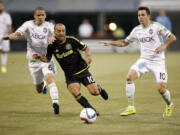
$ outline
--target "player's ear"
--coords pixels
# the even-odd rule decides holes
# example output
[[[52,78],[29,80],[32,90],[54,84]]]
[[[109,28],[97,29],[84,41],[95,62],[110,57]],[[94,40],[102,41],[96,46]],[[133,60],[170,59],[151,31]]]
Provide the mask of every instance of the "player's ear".
[[[47,15],[45,12],[45,18],[46,20]]]
[[[34,20],[36,15],[34,12],[33,18],[34,16]]]

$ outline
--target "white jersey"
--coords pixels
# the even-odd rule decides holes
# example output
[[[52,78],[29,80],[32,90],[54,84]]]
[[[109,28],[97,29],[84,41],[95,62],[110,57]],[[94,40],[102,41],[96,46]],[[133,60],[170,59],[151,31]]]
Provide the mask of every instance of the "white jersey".
[[[41,26],[36,25],[34,20],[32,20],[25,22],[23,25],[18,28],[16,32],[18,32],[22,35],[26,35],[27,37],[27,57],[28,59],[32,59],[32,55],[36,53],[38,53],[42,55],[45,55],[46,53],[46,47],[49,39],[53,34],[54,29],[54,25],[51,23],[45,21],[44,23],[40,25]]]
[[[151,22],[149,26],[146,28],[144,28],[140,25],[134,28],[130,34],[125,40],[130,43],[130,42],[137,41],[139,42],[141,49],[140,48],[141,54],[141,58],[143,58],[153,60],[161,60],[165,59],[164,51],[161,52],[157,54],[155,51],[155,49],[163,44],[163,37],[167,37],[172,33],[169,30],[162,25],[156,22]]]
[[[0,40],[2,40],[2,36],[3,37],[8,34],[8,26],[11,26],[12,25],[12,21],[10,15],[6,12],[2,12],[0,15]]]

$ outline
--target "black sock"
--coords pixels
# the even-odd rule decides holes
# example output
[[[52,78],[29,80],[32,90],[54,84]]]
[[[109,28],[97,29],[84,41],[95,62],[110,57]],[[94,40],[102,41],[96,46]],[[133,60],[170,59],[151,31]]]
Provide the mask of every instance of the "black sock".
[[[85,108],[94,108],[92,106],[84,96],[80,96],[82,95],[80,94],[76,97],[75,97],[79,104],[81,104],[81,106],[83,106]]]
[[[75,97],[79,104],[81,104],[81,106],[83,106],[85,108],[91,108],[96,112],[97,116],[101,115],[96,111],[97,110],[93,107],[92,106],[84,96],[80,96],[82,95],[80,94],[76,97]]]

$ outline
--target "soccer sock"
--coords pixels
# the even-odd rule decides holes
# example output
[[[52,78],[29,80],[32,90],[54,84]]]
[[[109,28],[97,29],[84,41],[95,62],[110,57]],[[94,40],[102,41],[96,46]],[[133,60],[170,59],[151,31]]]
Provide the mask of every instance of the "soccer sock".
[[[58,103],[58,89],[55,83],[54,82],[48,85],[48,86],[50,90],[50,95],[53,103]]]
[[[162,93],[162,96],[167,105],[170,105],[171,103],[171,98],[169,90],[166,89],[166,91],[163,95]]]
[[[84,96],[80,96],[82,95],[80,94],[76,97],[75,98],[79,104],[85,108],[93,108],[94,109],[92,106]]]
[[[8,56],[7,53],[2,53],[1,56],[2,67],[6,67],[7,63]]]
[[[134,82],[132,82],[128,81],[127,83],[126,81],[126,95],[128,99],[128,106],[134,106],[134,101],[135,87]]]

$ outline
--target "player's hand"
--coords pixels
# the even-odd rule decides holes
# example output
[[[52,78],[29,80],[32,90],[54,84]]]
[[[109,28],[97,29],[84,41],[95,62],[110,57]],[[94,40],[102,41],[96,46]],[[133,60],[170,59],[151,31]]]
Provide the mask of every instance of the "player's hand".
[[[9,34],[8,36],[5,36],[1,39],[6,40],[10,40]]]
[[[40,54],[33,54],[32,57],[34,59],[39,59],[43,56]]]
[[[157,47],[155,51],[156,53],[160,53],[162,51],[166,49],[166,46],[164,45]]]
[[[86,56],[85,60],[87,64],[89,64],[93,61],[92,60],[91,56]]]
[[[101,41],[98,43],[103,44],[105,45],[103,46],[107,46],[110,45],[109,41]]]
[[[48,44],[51,44],[57,39],[53,36],[49,38]]]

